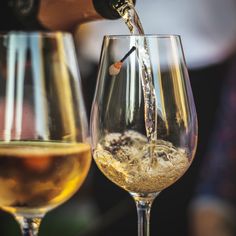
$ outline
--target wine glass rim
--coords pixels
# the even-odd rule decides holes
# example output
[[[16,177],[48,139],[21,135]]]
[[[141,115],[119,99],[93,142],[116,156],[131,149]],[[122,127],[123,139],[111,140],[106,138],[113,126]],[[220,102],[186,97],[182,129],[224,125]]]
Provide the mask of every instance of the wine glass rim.
[[[70,32],[62,31],[11,31],[3,32],[5,31],[0,31],[0,38],[4,38],[9,36],[10,35],[25,36],[23,37],[28,36],[33,37],[41,35],[42,37],[47,38],[51,38],[56,36],[54,35],[58,35],[60,34],[64,36],[71,36],[71,34]]]
[[[117,39],[134,38],[149,38],[166,39],[177,38],[181,38],[181,36],[177,34],[149,34],[139,35],[136,34],[132,35],[104,35],[104,38],[109,39]]]

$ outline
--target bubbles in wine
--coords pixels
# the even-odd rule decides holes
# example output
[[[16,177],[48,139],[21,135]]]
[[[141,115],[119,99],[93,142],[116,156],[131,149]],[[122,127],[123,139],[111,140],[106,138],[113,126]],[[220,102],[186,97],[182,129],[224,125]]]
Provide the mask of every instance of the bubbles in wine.
[[[160,140],[150,143],[144,135],[134,131],[127,131],[123,133],[111,133],[106,135],[98,144],[94,152],[94,157],[98,166],[105,175],[116,184],[131,192],[142,193],[150,193],[159,192],[173,183],[186,171],[190,164],[190,160],[186,151],[180,148],[176,148],[171,142]]]

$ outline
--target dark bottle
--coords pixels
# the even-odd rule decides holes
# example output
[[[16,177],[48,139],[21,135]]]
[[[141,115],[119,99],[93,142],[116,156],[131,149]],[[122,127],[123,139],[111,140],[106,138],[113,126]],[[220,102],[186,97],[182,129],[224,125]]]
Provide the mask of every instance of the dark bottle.
[[[127,1],[133,2],[133,0],[69,0],[71,1],[63,0],[58,1],[46,0],[10,0],[9,5],[15,14],[22,23],[29,29],[44,29],[42,28],[57,30],[69,30],[75,28],[79,24],[104,18],[111,19],[116,19],[120,17],[116,11],[114,6],[119,6],[123,4]]]
[[[93,0],[93,4],[97,12],[103,17],[109,19],[115,19],[120,18],[120,16],[115,9],[119,8],[120,7],[125,4],[126,4],[127,1],[133,3],[134,5],[136,1],[134,0]]]

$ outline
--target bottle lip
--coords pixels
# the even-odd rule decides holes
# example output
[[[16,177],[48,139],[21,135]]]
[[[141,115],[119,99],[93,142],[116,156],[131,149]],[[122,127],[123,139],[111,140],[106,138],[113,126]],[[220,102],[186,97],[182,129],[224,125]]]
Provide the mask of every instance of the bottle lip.
[[[124,0],[93,0],[93,4],[95,9],[98,13],[98,14],[107,19],[117,19],[121,17],[119,14],[113,7],[114,4],[122,4],[120,3],[126,1]],[[135,5],[136,1],[137,0],[133,0],[133,4]]]

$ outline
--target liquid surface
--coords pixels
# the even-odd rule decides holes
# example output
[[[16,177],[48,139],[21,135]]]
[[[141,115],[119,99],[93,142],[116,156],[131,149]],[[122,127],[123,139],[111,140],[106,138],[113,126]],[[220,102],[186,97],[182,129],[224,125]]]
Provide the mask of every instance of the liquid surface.
[[[190,159],[184,149],[176,148],[169,142],[162,140],[158,140],[154,143],[150,144],[145,136],[133,131],[128,131],[122,134],[120,133],[111,133],[105,136],[97,146],[94,152],[94,157],[97,164],[100,169],[108,178],[119,186],[130,192],[137,193],[154,193],[159,192],[170,185],[174,183],[177,179],[181,177],[190,165]]]
[[[80,143],[67,143],[45,142],[14,142],[6,143],[0,142],[0,207],[9,212],[21,214],[25,215],[40,214],[44,213],[62,203],[72,196],[76,192],[83,182],[88,172],[90,166],[91,158],[90,146],[88,144]]]

